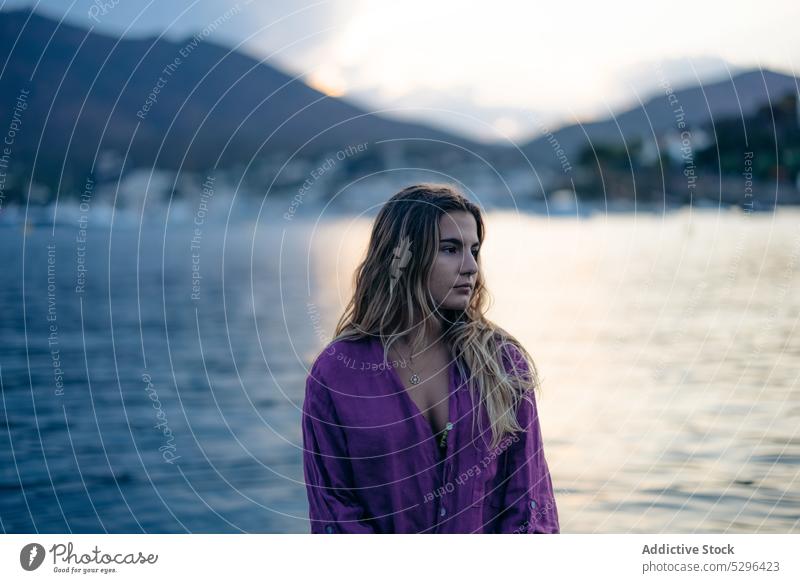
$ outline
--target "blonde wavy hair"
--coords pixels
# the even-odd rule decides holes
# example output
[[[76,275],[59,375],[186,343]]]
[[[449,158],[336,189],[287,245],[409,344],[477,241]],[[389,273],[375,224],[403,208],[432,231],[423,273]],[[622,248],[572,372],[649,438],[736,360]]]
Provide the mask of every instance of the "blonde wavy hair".
[[[475,217],[479,242],[483,244],[485,228],[480,209],[470,201],[454,185],[423,183],[405,188],[391,197],[381,208],[375,220],[365,257],[354,273],[354,293],[338,322],[333,340],[380,337],[387,361],[389,348],[401,337],[405,337],[414,355],[424,343],[428,324],[438,317],[442,326],[442,337],[464,379],[469,379],[471,390],[485,408],[491,425],[491,448],[496,448],[505,437],[522,430],[515,415],[521,398],[539,386],[538,372],[530,355],[512,335],[486,318],[485,314],[490,298],[480,268],[480,253],[477,260],[479,268],[469,306],[463,310],[447,310],[436,306],[428,291],[427,283],[439,245],[439,219],[446,212],[467,211]],[[504,359],[512,366],[512,374],[507,374]],[[525,358],[527,371],[521,365],[520,358]]]

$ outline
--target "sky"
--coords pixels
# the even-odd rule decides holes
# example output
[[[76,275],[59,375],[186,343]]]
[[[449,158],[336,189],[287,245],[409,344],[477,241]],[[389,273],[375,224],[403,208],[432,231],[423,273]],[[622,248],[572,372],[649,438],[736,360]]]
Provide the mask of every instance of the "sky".
[[[605,117],[636,105],[659,91],[660,70],[674,87],[715,81],[749,68],[763,68],[791,74],[800,74],[800,4],[796,0],[751,2],[737,0],[724,2],[672,0],[668,2],[636,2],[627,0],[535,2],[496,0],[472,3],[447,0],[341,0],[337,1],[187,0],[180,2],[140,0],[0,0],[0,10],[34,5],[42,13],[103,32],[132,37],[163,36],[177,40],[189,37],[223,16],[207,39],[239,49],[303,79],[313,87],[386,115],[422,121],[488,141],[507,140],[522,141],[549,128]]]

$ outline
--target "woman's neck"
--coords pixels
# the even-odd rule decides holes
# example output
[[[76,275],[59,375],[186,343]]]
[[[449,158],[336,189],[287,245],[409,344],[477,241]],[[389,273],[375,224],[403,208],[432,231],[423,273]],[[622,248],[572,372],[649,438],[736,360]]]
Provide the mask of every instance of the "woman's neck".
[[[438,320],[434,322],[427,322],[424,328],[422,339],[422,344],[416,350],[421,354],[427,354],[435,351],[441,348],[443,344],[442,331],[443,329],[441,324]],[[407,355],[411,350],[410,344],[415,337],[417,326],[412,326],[409,332],[398,339],[397,343]]]

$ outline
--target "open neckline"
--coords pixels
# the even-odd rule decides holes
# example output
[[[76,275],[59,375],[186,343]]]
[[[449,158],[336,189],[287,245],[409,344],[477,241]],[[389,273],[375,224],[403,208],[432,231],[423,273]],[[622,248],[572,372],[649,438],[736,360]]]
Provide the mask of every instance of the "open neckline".
[[[433,441],[436,451],[443,449],[438,446],[438,437],[447,427],[437,433],[432,425],[427,419],[409,393],[407,388],[403,382],[395,368],[384,358],[384,363],[398,388],[411,407],[415,412],[414,417],[419,417],[421,423],[425,426],[430,437]],[[453,410],[454,404],[455,367],[456,365],[455,360],[451,358],[448,364],[447,410],[448,412],[446,423],[452,423],[454,418]],[[383,348],[382,343],[378,341],[379,349],[383,355]],[[449,438],[447,442],[449,449]]]

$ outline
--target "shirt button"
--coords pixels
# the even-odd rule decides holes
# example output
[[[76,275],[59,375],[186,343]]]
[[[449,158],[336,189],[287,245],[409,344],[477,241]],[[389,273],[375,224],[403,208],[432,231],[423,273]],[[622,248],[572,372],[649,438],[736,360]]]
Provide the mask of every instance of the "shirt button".
[[[446,509],[445,507],[441,507],[440,512],[440,514],[443,518],[446,514]]]
[[[535,500],[531,500],[530,503],[530,507],[533,509],[537,508],[536,507],[536,502]]]
[[[327,524],[325,529],[328,534],[329,532],[329,534],[334,532],[334,530],[333,526],[329,524],[328,526]]]

